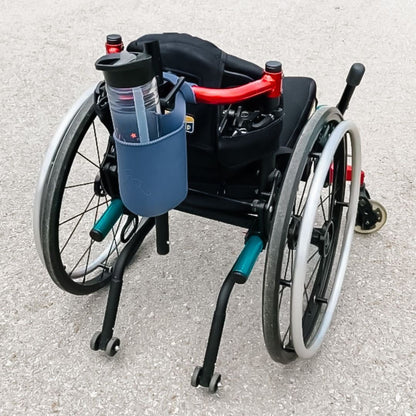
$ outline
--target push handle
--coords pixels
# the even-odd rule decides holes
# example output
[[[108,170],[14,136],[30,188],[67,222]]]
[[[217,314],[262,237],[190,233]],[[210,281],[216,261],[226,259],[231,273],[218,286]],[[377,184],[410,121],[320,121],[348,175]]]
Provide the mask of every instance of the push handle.
[[[337,107],[342,114],[344,114],[348,107],[350,101],[355,89],[360,83],[365,72],[365,68],[363,64],[359,63],[354,63],[351,67],[346,80],[347,84],[342,95]]]
[[[351,67],[346,80],[347,84],[354,87],[357,87],[360,83],[362,79],[365,72],[365,68],[363,64],[359,63],[354,63]]]

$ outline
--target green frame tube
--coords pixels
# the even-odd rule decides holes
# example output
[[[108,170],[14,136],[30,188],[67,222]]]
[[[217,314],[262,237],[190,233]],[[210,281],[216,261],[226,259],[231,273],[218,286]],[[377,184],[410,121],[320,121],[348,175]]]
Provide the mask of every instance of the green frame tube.
[[[121,216],[123,214],[124,208],[122,201],[119,199],[113,199],[110,204],[105,211],[98,220],[90,232],[91,238],[99,242],[104,239]]]
[[[232,272],[245,277],[247,280],[256,262],[259,255],[264,247],[263,240],[257,235],[251,235],[247,240],[244,247],[237,260],[233,267]]]

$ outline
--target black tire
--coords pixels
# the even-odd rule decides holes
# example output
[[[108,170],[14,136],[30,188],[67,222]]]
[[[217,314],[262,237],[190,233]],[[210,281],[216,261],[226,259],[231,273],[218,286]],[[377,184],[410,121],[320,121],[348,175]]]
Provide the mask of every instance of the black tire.
[[[120,346],[120,342],[119,338],[113,337],[107,343],[105,351],[107,355],[111,357],[115,355],[119,350]]]
[[[199,385],[200,379],[202,372],[202,367],[200,366],[196,366],[193,372],[191,379],[191,386],[196,387],[200,386]]]
[[[287,167],[277,200],[267,250],[263,284],[263,331],[265,343],[268,351],[273,360],[286,364],[297,357],[290,336],[291,314],[290,308],[291,300],[292,269],[296,242],[297,224],[305,202],[308,184],[317,160],[317,155],[322,149],[329,134],[343,118],[337,109],[326,107],[317,110],[302,132],[299,138]],[[339,185],[337,199],[343,199],[345,186],[346,154],[344,139],[338,149],[334,160],[336,172],[334,178]],[[317,290],[320,284],[327,286],[335,253],[326,253],[324,261],[320,264],[311,288],[312,292]],[[305,306],[303,325],[305,336],[310,337],[319,318],[321,306],[319,303],[314,302]],[[333,240],[338,240],[342,210],[340,206],[333,209],[332,213],[335,224],[332,236]],[[318,257],[323,257],[318,252]]]
[[[101,331],[96,331],[90,341],[90,348],[94,351],[98,351],[99,349],[100,342],[101,338]]]
[[[44,263],[53,281],[64,290],[75,295],[85,295],[96,291],[107,284],[111,276],[111,269],[123,245],[119,238],[119,232],[127,216],[123,215],[104,240],[99,243],[90,238],[89,232],[111,201],[111,197],[103,191],[96,192],[94,184],[103,156],[107,149],[109,134],[95,115],[93,94],[82,103],[64,131],[43,184],[39,188],[42,194],[37,196],[40,200],[39,218],[35,219],[39,226],[39,237]]]
[[[221,375],[218,373],[214,373],[212,377],[211,378],[208,389],[209,391],[209,393],[213,394],[217,392],[219,385],[219,384],[221,381]]]

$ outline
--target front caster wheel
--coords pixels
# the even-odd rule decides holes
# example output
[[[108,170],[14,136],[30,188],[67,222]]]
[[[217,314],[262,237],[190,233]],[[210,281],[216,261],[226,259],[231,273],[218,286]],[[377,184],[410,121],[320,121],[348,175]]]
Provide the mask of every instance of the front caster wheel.
[[[114,337],[108,341],[108,342],[106,346],[105,351],[108,356],[113,356],[119,351],[120,347],[120,341],[118,338]]]
[[[219,384],[221,380],[221,375],[218,373],[214,373],[210,381],[209,386],[208,388],[210,393],[216,393],[216,392],[218,389]]]
[[[192,375],[191,380],[191,386],[196,387],[198,387],[200,383],[200,379],[202,374],[202,367],[200,366],[196,366]]]
[[[387,212],[383,205],[377,201],[370,199],[358,202],[363,204],[358,208],[362,210],[361,215],[362,215],[361,220],[355,227],[355,232],[362,234],[368,234],[373,233],[379,231],[383,227],[387,220]],[[369,215],[375,216],[375,223],[366,218],[371,216]]]

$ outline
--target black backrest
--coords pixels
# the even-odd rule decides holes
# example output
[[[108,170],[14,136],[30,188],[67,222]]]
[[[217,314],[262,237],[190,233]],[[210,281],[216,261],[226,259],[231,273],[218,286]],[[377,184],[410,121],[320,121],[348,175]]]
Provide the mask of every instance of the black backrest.
[[[164,70],[175,72],[186,77],[187,81],[196,83],[201,86],[213,88],[227,87],[233,85],[239,85],[260,78],[263,73],[263,69],[254,64],[226,53],[210,42],[188,34],[176,33],[165,33],[161,34],[149,34],[141,37],[128,45],[128,51],[143,51],[143,43],[158,40],[159,42]]]
[[[187,34],[177,33],[165,33],[161,34],[147,34],[130,43],[127,48],[130,51],[143,52],[143,43],[158,40],[160,47],[163,69],[185,77],[187,81],[192,82],[204,87],[217,88],[223,88],[240,85],[262,77],[263,69],[254,64],[226,53],[210,42]],[[197,105],[187,104],[187,113],[195,118],[194,132],[187,137],[188,147],[188,166],[190,178],[213,180],[220,179],[222,168],[219,163],[217,152],[218,148],[218,128],[219,112],[223,109],[219,106],[207,105]]]

